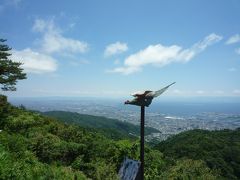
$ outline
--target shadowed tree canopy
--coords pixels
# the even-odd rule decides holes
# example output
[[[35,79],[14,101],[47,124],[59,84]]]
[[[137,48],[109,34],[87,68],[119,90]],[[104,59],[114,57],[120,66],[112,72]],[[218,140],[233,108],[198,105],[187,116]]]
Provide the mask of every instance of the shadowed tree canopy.
[[[16,86],[17,80],[27,79],[26,78],[26,74],[24,72],[23,74],[23,70],[20,66],[23,64],[19,62],[14,62],[8,57],[12,55],[8,52],[12,49],[7,45],[3,43],[7,40],[3,39],[0,39],[0,79],[1,89],[5,91],[15,91],[16,89],[15,84]]]

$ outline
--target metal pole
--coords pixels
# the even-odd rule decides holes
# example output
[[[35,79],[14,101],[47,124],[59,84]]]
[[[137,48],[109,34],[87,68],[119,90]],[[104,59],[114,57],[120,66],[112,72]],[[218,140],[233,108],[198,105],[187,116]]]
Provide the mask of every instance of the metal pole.
[[[145,106],[141,106],[141,130],[140,134],[141,132],[140,147],[140,159],[141,163],[140,172],[140,179],[143,180],[144,180],[144,127],[145,121],[144,123],[145,119]]]

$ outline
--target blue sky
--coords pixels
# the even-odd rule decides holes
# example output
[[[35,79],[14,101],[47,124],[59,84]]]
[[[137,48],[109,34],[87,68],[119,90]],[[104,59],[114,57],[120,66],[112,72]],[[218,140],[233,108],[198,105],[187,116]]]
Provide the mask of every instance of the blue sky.
[[[111,0],[95,1],[91,0],[85,1],[61,1],[53,0],[49,1],[11,0],[0,0],[0,18],[1,24],[0,37],[8,39],[7,43],[12,47],[12,60],[24,62],[23,67],[28,74],[28,78],[18,83],[16,92],[0,92],[12,96],[77,96],[124,97],[136,91],[145,89],[156,90],[172,82],[176,82],[165,95],[182,97],[197,96],[240,96],[240,1],[236,0],[221,1],[215,0],[209,1],[205,0],[199,1],[190,0],[176,1],[171,0],[159,1],[155,0],[147,1],[134,0],[130,1],[124,0],[119,1]]]

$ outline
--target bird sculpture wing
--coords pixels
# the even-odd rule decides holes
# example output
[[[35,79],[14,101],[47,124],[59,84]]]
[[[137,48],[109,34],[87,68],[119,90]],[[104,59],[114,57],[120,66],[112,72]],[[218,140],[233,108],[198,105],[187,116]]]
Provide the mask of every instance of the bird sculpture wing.
[[[167,90],[168,88],[174,84],[176,83],[174,82],[169,85],[157,91],[153,91],[148,93],[146,96],[147,97],[152,97],[153,98],[157,97]]]

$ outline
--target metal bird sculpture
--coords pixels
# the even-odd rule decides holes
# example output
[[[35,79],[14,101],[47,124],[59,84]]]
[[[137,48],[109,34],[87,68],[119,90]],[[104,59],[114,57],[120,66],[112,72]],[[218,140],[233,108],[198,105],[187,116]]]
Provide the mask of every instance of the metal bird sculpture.
[[[148,107],[152,102],[153,98],[157,97],[167,90],[168,88],[174,84],[176,83],[174,82],[169,85],[157,91],[153,91],[147,90],[143,92],[137,92],[131,95],[136,98],[132,99],[134,100],[128,101],[130,100],[125,101],[125,104],[128,104],[140,106],[144,106]]]
[[[144,134],[145,116],[145,106],[148,107],[151,103],[153,99],[153,98],[157,97],[167,90],[168,88],[174,84],[175,84],[175,82],[157,91],[153,91],[147,90],[143,92],[138,92],[131,95],[135,98],[133,100],[129,101],[130,100],[125,101],[125,104],[127,104],[141,106],[141,114],[140,119],[141,117],[140,126],[140,162],[141,164],[138,172],[137,179],[139,179],[143,180],[144,178]]]

